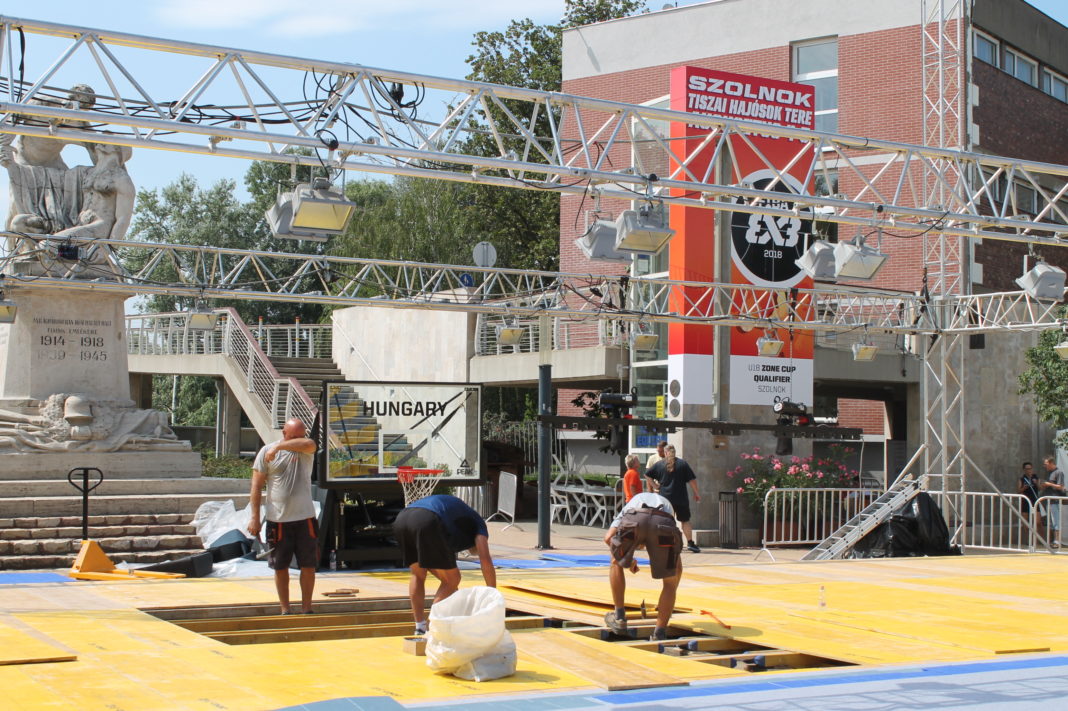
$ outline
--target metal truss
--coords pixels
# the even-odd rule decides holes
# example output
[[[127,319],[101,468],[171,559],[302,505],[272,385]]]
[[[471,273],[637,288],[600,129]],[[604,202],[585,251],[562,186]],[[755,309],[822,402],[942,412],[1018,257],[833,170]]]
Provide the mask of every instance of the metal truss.
[[[924,143],[929,146],[952,149],[969,147],[964,89],[967,55],[967,11],[964,0],[921,0],[924,119]],[[966,261],[963,253],[968,243],[958,236],[932,231],[924,235],[924,266],[930,293],[937,295],[962,293],[969,281],[963,278]],[[925,204],[946,204],[951,189],[964,181],[954,161],[935,161],[938,170],[930,170],[925,179]]]
[[[39,287],[162,294],[200,298],[271,300],[398,308],[415,307],[531,317],[542,315],[578,319],[595,318],[631,321],[700,323],[825,331],[859,331],[868,329],[909,334],[929,332],[933,327],[918,296],[829,285],[809,290],[769,290],[742,285],[434,264],[117,240],[79,242],[81,259],[66,261],[58,258],[55,245],[72,241],[43,235],[1,233],[8,241],[8,255],[0,258],[0,273],[6,286],[31,285]]]
[[[625,199],[650,198],[678,204],[790,217],[821,208],[820,219],[898,234],[936,230],[941,234],[1059,245],[1068,233],[1068,167],[874,139],[828,134],[575,96],[191,43],[13,18],[0,18],[0,99],[0,132],[75,141],[93,140],[126,145],[308,165]],[[789,165],[764,164],[776,174],[816,157],[810,172],[828,182],[835,173],[848,194],[792,197],[793,205],[782,205],[781,193],[713,182],[707,155],[733,157],[732,140],[754,147],[753,134],[793,139],[797,151]],[[689,152],[650,128],[660,122],[684,122],[708,129],[707,137]],[[1015,206],[1015,191],[1000,188],[1015,181],[1033,188],[1038,196],[1038,215],[1024,215]],[[633,164],[634,144],[642,140],[641,153],[658,165],[673,166],[665,175],[651,176]],[[68,91],[74,84],[90,84],[97,93],[93,104]],[[923,182],[932,179],[943,198],[933,204]],[[23,54],[18,34],[29,37]],[[295,155],[296,148],[315,155]]]

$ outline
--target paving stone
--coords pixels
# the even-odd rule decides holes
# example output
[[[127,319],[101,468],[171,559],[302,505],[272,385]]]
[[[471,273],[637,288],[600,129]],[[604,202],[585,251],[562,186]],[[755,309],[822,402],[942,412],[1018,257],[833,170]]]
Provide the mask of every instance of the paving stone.
[[[114,539],[102,540],[97,541],[106,552],[114,551],[119,552],[130,551],[133,547],[134,539],[118,538]]]
[[[156,518],[158,524],[179,524],[184,523],[183,519],[187,518],[181,514],[159,514]]]
[[[149,515],[132,515],[128,517],[128,525],[144,525],[154,523],[153,516]]]
[[[10,518],[0,518],[0,529],[5,528],[9,528],[14,526],[14,519]]]
[[[29,518],[23,517],[14,519],[14,526],[21,528],[36,528],[36,518]]]
[[[44,518],[37,518],[37,527],[42,528],[52,528],[60,526],[60,517],[46,517]]]
[[[127,539],[131,546],[126,550],[139,551],[155,550],[161,547],[162,542],[160,537],[150,536]]]
[[[74,541],[58,539],[41,540],[39,549],[42,553],[49,554],[58,554],[69,553],[78,549],[80,545]]]
[[[26,531],[22,529],[12,528],[8,528],[6,529],[0,529],[0,540],[9,540],[22,539],[26,537]]]
[[[12,547],[11,552],[15,555],[34,555],[38,550],[39,541],[30,541],[12,541]]]
[[[6,556],[10,555],[12,548],[12,542],[7,540],[0,540],[0,556]],[[2,562],[0,562],[0,567],[2,567]]]

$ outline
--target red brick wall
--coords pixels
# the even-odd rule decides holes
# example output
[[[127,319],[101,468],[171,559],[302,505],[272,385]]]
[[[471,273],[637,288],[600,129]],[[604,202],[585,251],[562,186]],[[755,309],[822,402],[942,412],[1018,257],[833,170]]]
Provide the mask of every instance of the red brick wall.
[[[838,412],[838,425],[844,427],[860,427],[865,434],[881,435],[885,433],[885,404],[880,401],[863,400],[839,398],[837,402]]]

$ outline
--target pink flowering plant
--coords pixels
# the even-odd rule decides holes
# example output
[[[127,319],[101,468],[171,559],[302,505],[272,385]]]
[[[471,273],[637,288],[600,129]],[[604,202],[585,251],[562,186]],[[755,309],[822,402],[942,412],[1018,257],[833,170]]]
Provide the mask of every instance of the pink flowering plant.
[[[741,496],[756,510],[763,510],[767,492],[774,489],[817,488],[852,488],[858,485],[859,475],[857,470],[849,468],[845,462],[854,449],[836,444],[831,445],[827,453],[818,457],[777,456],[763,453],[759,448],[741,455],[741,462],[734,470],[728,470],[727,475],[735,484],[737,493]]]

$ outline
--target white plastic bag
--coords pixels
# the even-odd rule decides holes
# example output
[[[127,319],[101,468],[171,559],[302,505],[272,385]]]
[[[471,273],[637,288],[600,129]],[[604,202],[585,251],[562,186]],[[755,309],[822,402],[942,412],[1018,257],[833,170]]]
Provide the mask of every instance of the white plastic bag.
[[[433,605],[430,611],[426,650],[427,665],[435,671],[452,673],[482,657],[495,653],[506,634],[505,623],[505,604],[502,594],[494,588],[483,586],[476,586],[459,590],[448,598]]]
[[[231,522],[237,514],[232,499],[223,501],[208,501],[201,504],[195,512],[192,523],[205,548],[219,536],[234,528]]]
[[[500,641],[490,652],[463,665],[452,674],[461,679],[479,682],[510,676],[515,673],[517,662],[516,646],[509,632],[505,631]]]

